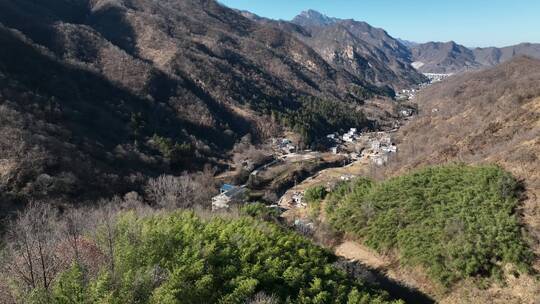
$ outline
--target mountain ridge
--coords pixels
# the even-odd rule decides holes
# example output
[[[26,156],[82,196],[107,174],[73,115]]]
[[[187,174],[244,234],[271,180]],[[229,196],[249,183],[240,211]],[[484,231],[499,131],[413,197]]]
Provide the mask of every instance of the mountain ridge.
[[[18,202],[40,198],[82,201],[137,190],[145,178],[165,173],[178,174],[185,170],[198,170],[205,166],[225,169],[233,145],[247,135],[255,144],[278,135],[285,129],[297,132],[299,122],[296,114],[315,102],[330,102],[335,107],[354,109],[360,127],[372,128],[382,122],[377,118],[366,118],[363,111],[370,107],[363,102],[372,96],[392,96],[393,92],[387,87],[381,88],[339,67],[332,66],[314,50],[288,30],[255,22],[213,0],[167,0],[158,2],[146,0],[58,0],[50,2],[0,0],[0,40],[4,42],[0,55],[0,103],[4,119],[0,124],[2,153],[7,156],[0,165],[0,188],[3,202]],[[373,108],[384,119],[392,114]],[[311,132],[305,126],[301,132]],[[17,157],[26,154],[34,157]]]
[[[413,56],[414,66],[417,66],[419,71],[427,73],[458,73],[485,68],[492,67],[505,62],[517,56],[526,55],[536,58],[540,58],[540,44],[526,42],[515,45],[500,47],[481,47],[469,48],[452,41],[448,42],[430,42],[415,44],[410,46]]]
[[[406,55],[402,54],[397,57],[402,60],[405,64],[410,64],[422,73],[457,73],[491,67],[507,61],[516,56],[523,55],[527,55],[536,58],[540,58],[540,43],[533,43],[525,42],[514,45],[502,47],[467,47],[459,44],[454,41],[443,42],[433,41],[422,43],[396,38],[395,40],[409,50],[410,54]],[[362,28],[363,33],[369,38],[370,32],[377,31],[383,31],[386,36],[392,37],[383,29],[371,27],[368,23],[351,19],[340,19],[327,16],[317,11],[311,9],[302,12],[290,21],[314,32],[317,36],[325,29],[335,26],[342,23],[355,23],[357,27]],[[332,63],[332,58],[322,50],[318,50]],[[327,37],[325,43],[329,45],[332,41],[331,37]],[[314,41],[318,37],[309,37]],[[341,58],[343,61],[347,59]]]
[[[366,22],[347,19],[332,18],[310,9],[293,18],[291,22],[301,26],[309,32],[310,36],[297,36],[311,46],[324,58],[334,66],[340,67],[373,83],[381,85],[390,85],[395,89],[406,88],[424,81],[426,79],[411,67],[410,51],[399,41],[391,36],[383,29],[373,27]]]

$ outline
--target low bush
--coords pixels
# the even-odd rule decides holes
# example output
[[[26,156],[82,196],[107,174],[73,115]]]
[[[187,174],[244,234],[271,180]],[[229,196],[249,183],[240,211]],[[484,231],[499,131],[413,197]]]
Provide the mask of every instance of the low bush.
[[[508,173],[496,166],[484,166],[446,165],[448,166],[431,167],[378,183],[364,178],[340,185],[329,195],[326,211],[331,225],[338,230],[350,233],[361,239],[369,246],[381,252],[385,252],[397,250],[403,263],[410,265],[420,265],[425,267],[430,276],[446,285],[471,276],[500,277],[504,263],[514,263],[524,272],[528,269],[532,258],[532,254],[523,237],[515,210],[518,204],[519,186],[515,179]]]
[[[30,291],[24,299],[25,303],[178,303],[246,303],[265,295],[275,303],[400,303],[402,301],[392,301],[386,293],[354,280],[333,266],[335,258],[331,253],[311,243],[308,239],[274,224],[243,216],[225,218],[199,215],[185,211],[181,212],[162,212],[149,215],[138,215],[134,212],[121,213],[114,222],[114,230],[103,226],[103,239],[98,237],[94,239],[100,247],[112,253],[110,260],[97,274],[91,275],[82,264],[74,262],[72,266],[57,275],[52,286],[46,290],[38,288]],[[253,205],[249,210],[261,209],[261,205]],[[107,231],[115,236],[108,237]]]

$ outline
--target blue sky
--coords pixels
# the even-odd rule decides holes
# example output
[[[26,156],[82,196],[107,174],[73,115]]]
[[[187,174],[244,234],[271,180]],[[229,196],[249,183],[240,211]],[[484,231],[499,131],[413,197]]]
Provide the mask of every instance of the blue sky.
[[[369,23],[374,26],[383,28],[395,37],[419,42],[434,41],[447,41],[452,40],[470,47],[477,46],[503,46],[515,44],[522,42],[533,42],[540,43],[540,0],[403,0],[218,0],[229,7],[248,10],[262,16],[277,19],[289,20],[302,11],[309,9],[314,9],[332,17],[361,20]]]

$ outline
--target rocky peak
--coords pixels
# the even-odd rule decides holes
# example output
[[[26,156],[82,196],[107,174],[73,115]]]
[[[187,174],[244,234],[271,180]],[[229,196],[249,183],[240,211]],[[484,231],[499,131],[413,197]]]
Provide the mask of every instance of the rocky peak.
[[[319,27],[330,25],[336,23],[340,19],[329,17],[317,11],[309,9],[311,10],[304,11],[294,18],[292,22],[302,26],[321,26]]]

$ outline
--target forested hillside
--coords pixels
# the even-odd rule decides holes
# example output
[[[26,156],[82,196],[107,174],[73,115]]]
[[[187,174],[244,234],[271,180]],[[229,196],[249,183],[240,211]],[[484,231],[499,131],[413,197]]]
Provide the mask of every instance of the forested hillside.
[[[290,32],[255,22],[212,0],[170,0],[157,2],[148,0],[59,0],[51,1],[21,0],[0,0],[0,87],[1,131],[0,187],[3,206],[35,199],[82,201],[138,189],[146,178],[164,173],[178,174],[185,170],[199,170],[206,166],[224,169],[232,146],[247,134],[255,144],[288,130],[300,133],[307,147],[322,134],[346,127],[374,129],[393,115],[363,102],[373,96],[392,96],[393,92],[387,85],[380,87],[341,68],[331,65],[314,50]],[[348,116],[334,115],[328,108]],[[379,115],[364,115],[365,111]]]
[[[513,263],[522,274],[530,271],[533,256],[520,229],[517,213],[520,186],[511,175],[494,166],[472,167],[461,165],[444,166],[427,168],[381,182],[376,182],[361,178],[355,181],[338,186],[327,198],[326,213],[329,223],[337,229],[351,234],[369,246],[380,252],[387,253],[396,252],[399,262],[410,267],[421,266],[432,279],[448,287],[460,280],[472,277],[490,277],[497,280],[503,280],[503,268],[508,263]]]
[[[527,192],[527,198],[524,210],[524,215],[528,230],[534,235],[536,239],[540,239],[540,223],[538,219],[538,209],[540,190],[540,113],[540,61],[529,57],[519,57],[509,62],[488,70],[451,78],[447,81],[430,87],[420,94],[417,100],[420,110],[419,117],[397,133],[400,144],[400,156],[387,171],[394,172],[428,164],[437,164],[452,161],[462,161],[468,163],[496,163],[524,182]]]
[[[57,217],[53,210],[41,205],[31,206],[19,219],[10,236],[10,254],[5,261],[4,275],[0,279],[0,295],[6,302],[29,303],[219,303],[351,303],[404,303],[392,299],[384,292],[354,279],[334,265],[336,258],[303,237],[276,225],[243,215],[221,217],[185,211],[154,211],[131,202],[132,211],[127,212],[108,207],[100,210],[74,211]]]

